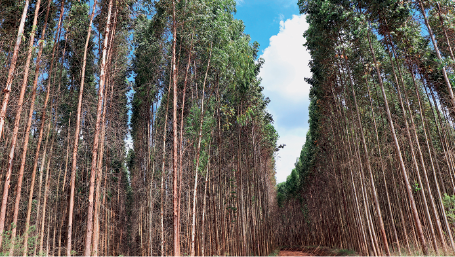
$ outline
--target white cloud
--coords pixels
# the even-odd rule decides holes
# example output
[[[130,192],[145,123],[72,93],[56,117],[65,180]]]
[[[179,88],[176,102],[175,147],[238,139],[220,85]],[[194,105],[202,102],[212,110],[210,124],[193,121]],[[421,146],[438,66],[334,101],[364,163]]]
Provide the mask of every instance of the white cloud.
[[[294,15],[292,18],[285,21],[280,21],[280,32],[270,38],[270,45],[264,51],[261,57],[265,59],[265,63],[260,74],[264,88],[264,94],[270,98],[271,102],[268,108],[270,112],[274,117],[275,123],[275,127],[280,135],[279,144],[286,144],[286,147],[279,152],[279,157],[276,162],[277,178],[277,182],[283,182],[292,170],[296,159],[299,155],[306,138],[308,116],[309,94],[310,86],[305,82],[305,78],[311,77],[311,72],[308,64],[311,59],[310,55],[304,46],[305,40],[303,36],[304,31],[308,28],[304,15]]]
[[[311,58],[309,53],[303,45],[306,41],[303,37],[303,32],[309,27],[303,15],[298,16],[294,15],[292,18],[285,21],[280,21],[280,32],[270,38],[270,46],[264,50],[262,57],[267,61],[262,69],[261,74],[264,84],[267,83],[266,91],[283,95],[295,102],[304,99],[308,99],[309,87],[304,81],[304,77],[310,77],[311,73],[307,63]]]
[[[297,159],[300,155],[301,150],[306,138],[307,128],[301,128],[288,131],[281,129],[280,134],[279,144],[286,144],[286,146],[278,152],[278,156],[276,159],[276,179],[278,183],[285,181],[287,177],[291,172]]]
[[[237,5],[238,6],[242,5],[244,2],[244,0],[235,0]]]

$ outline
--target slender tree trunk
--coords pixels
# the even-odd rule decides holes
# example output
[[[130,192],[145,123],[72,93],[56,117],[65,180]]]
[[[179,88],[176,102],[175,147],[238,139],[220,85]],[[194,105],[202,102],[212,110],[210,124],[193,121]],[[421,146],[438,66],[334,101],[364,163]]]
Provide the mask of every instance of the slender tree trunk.
[[[171,89],[171,78],[170,80],[169,89],[167,93],[168,94],[167,98],[166,107],[165,117],[163,123],[164,123],[163,132],[163,147],[161,175],[160,193],[161,201],[160,208],[161,236],[161,240],[160,244],[161,248],[161,256],[165,255],[164,249],[165,251],[165,247],[164,245],[165,241],[164,236],[164,185],[165,165],[166,149],[167,127],[168,113]]]
[[[207,197],[207,186],[209,178],[210,166],[210,148],[211,144],[209,144],[209,155],[208,159],[207,168],[205,176],[206,177],[205,182],[204,188],[203,203],[202,222],[201,226],[202,232],[202,238],[201,255],[204,256],[205,256],[205,241],[206,243],[205,236],[205,217],[206,213]]]
[[[400,243],[397,232],[393,215],[392,207],[391,206],[391,202],[388,189],[387,182],[385,174],[385,170],[383,158],[382,154],[381,149],[382,148],[378,147],[379,156],[381,164],[381,169],[383,177],[384,185],[386,192],[387,203],[393,230],[394,231],[394,235],[398,250],[398,253],[401,253],[401,248]],[[370,107],[372,112],[373,118],[373,125],[374,123],[376,141],[379,147],[380,144],[377,126],[376,121],[376,117],[373,106],[373,102],[371,96],[370,88],[367,79],[365,79],[365,82],[367,86],[368,90],[368,94],[370,102]]]
[[[444,22],[443,18],[441,14],[441,10],[440,5],[439,3],[436,3],[438,10],[438,15],[440,20],[441,26],[442,29],[444,33],[444,37],[446,41],[447,45],[449,49],[450,55],[453,61],[454,60],[455,60],[454,54],[452,48],[450,41],[448,37],[446,27],[444,26]]]
[[[99,144],[99,140],[101,117],[102,113],[103,103],[105,104],[104,94],[104,90],[106,79],[106,71],[107,47],[109,38],[110,22],[111,18],[112,4],[113,0],[110,0],[109,3],[108,12],[103,45],[102,52],[102,61],[100,69],[100,79],[98,96],[97,113],[94,135],[94,139],[92,151],[92,159],[90,175],[89,203],[87,215],[87,227],[86,234],[84,255],[87,256],[91,255],[91,244],[93,229],[93,213],[94,201],[95,181],[97,170],[97,165],[98,159],[97,159]]]
[[[191,250],[190,255],[195,257],[195,237],[196,229],[195,231],[196,215],[197,193],[198,177],[198,173],[200,158],[200,154],[202,135],[203,122],[204,118],[205,111],[204,107],[205,91],[206,83],[211,60],[212,49],[210,49],[209,59],[203,85],[201,104],[201,116],[199,125],[198,140],[196,154],[195,182],[194,185],[193,198],[192,221],[191,245]]]
[[[95,202],[94,225],[94,230],[93,249],[92,251],[94,256],[97,256],[98,254],[100,231],[100,224],[99,217],[101,216],[100,209],[101,185],[102,175],[102,164],[103,162],[106,122],[107,94],[108,90],[107,87],[104,94],[105,103],[103,107],[103,114],[101,123],[102,129],[101,133],[100,152],[98,159],[97,168],[97,185],[95,195]],[[112,57],[113,42],[115,37],[115,32],[118,10],[115,11],[114,18],[114,22],[112,31],[109,36],[109,49],[107,55],[108,60],[106,66],[107,77],[106,80],[106,85],[110,85],[110,98],[111,104],[113,97],[113,88],[114,86],[112,82],[109,78],[110,76],[109,71],[111,63]],[[105,177],[105,188],[107,187]],[[105,198],[105,194],[103,195],[103,202]]]
[[[19,99],[18,103],[18,107],[15,119],[15,123],[12,141],[13,141],[11,148],[10,156],[9,161],[12,163],[11,153],[14,155],[14,151],[16,140],[17,140],[19,123],[23,105],[23,100],[28,82],[28,77],[30,65],[33,49],[34,40],[36,29],[32,29],[30,36],[27,57],[21,90]],[[25,160],[24,153],[21,160],[21,165],[16,192],[16,198],[13,217],[13,223],[14,225],[12,229],[10,255],[12,256],[14,252],[15,239],[17,228],[17,220],[18,216],[21,193],[22,184],[24,172]],[[37,21],[40,7],[41,0],[37,0],[35,6],[35,10],[33,23],[32,28],[36,28]],[[27,151],[30,127],[28,124],[25,134],[23,153]],[[8,172],[10,168],[10,162],[8,162]],[[32,99],[34,102],[34,97]]]
[[[38,226],[39,226],[40,215],[41,207],[40,209],[41,202],[41,198],[43,174],[46,161],[46,157],[51,130],[51,123],[49,122],[47,127],[46,130],[46,138],[44,146],[43,155],[41,161],[41,165],[39,171],[40,172],[38,188],[38,198],[36,208],[36,212],[35,227],[37,231],[38,234],[39,230]],[[33,255],[36,255],[36,252],[37,244],[33,244]]]
[[[174,256],[180,256],[180,235],[179,228],[178,209],[179,205],[178,186],[178,149],[177,126],[177,103],[178,99],[177,82],[178,76],[177,76],[176,53],[177,30],[176,15],[175,4],[175,0],[173,0],[172,4],[173,12],[173,23],[172,27],[173,31],[172,61],[173,65],[172,68],[173,80],[172,78],[173,86],[173,223],[174,245]]]
[[[408,197],[410,202],[411,208],[412,213],[417,230],[420,242],[424,255],[428,255],[428,247],[424,236],[422,227],[412,191],[411,187],[402,155],[401,150],[396,134],[391,115],[386,93],[384,87],[382,79],[380,70],[378,65],[373,47],[371,42],[370,33],[368,33],[368,38],[370,49],[373,59],[377,73],[380,85],[384,100],[386,112],[395,146],[399,161],[402,175]]]
[[[443,60],[441,56],[437,41],[436,40],[433,34],[433,32],[426,15],[422,0],[418,1],[424,20],[425,24],[427,28],[437,56],[440,61],[442,61]],[[444,78],[447,88],[452,105],[452,110],[455,111],[455,98],[452,87],[447,74],[446,68],[443,65],[442,70]]]
[[[98,247],[99,242],[100,232],[100,223],[99,219],[100,213],[101,182],[103,174],[102,173],[103,156],[104,152],[105,132],[106,126],[105,122],[106,118],[107,94],[108,90],[106,88],[104,95],[105,103],[103,107],[103,111],[101,125],[102,126],[101,131],[100,153],[98,158],[97,169],[97,178],[96,183],[95,200],[94,223],[94,231],[93,248],[92,252],[93,256],[98,256],[99,252],[98,251],[99,245]],[[111,85],[111,95],[110,99],[112,100],[113,85]],[[106,188],[106,183],[105,186]]]
[[[44,236],[45,224],[45,219],[47,214],[46,210],[47,202],[47,197],[49,188],[50,178],[50,164],[52,159],[53,153],[53,149],[55,140],[55,134],[52,139],[49,155],[47,162],[46,173],[45,183],[44,196],[43,195],[44,199],[42,210],[42,215],[41,224],[40,235],[39,254],[45,254],[43,251]],[[49,229],[49,224],[48,227]]]
[[[35,79],[33,84],[31,106],[30,108],[23,146],[23,150],[21,158],[21,164],[19,172],[20,175],[16,195],[16,202],[15,204],[18,208],[20,201],[22,180],[25,167],[26,158],[30,133],[32,118],[33,116],[37,85],[39,76],[40,58],[42,51],[43,46],[41,42],[39,53],[37,60],[37,65],[35,73]],[[65,2],[61,1],[60,14],[56,35],[54,41],[54,45],[52,53],[50,69],[48,74],[52,74],[52,70],[54,63],[54,58],[57,46],[58,39],[60,35],[60,31],[61,27],[64,8],[64,3]],[[50,84],[50,77],[49,75],[46,97],[43,109],[42,118],[42,126],[44,126],[45,116],[47,104],[49,98]],[[24,253],[27,249],[28,231],[28,226],[29,222],[26,222],[26,229],[24,239]],[[10,252],[11,256],[14,246],[14,239],[16,235],[16,228],[12,232],[12,248]],[[27,72],[24,75],[24,82],[23,86],[27,83],[28,71],[29,62],[27,62],[26,67]],[[18,212],[15,211],[14,218],[13,218],[15,225],[17,222]],[[46,23],[47,25],[47,20],[51,1],[49,1],[48,8],[46,15]],[[41,40],[43,40],[45,33],[46,25],[44,25]],[[37,148],[37,153],[39,156],[39,148]],[[33,193],[33,188],[31,188],[31,192]],[[39,9],[39,5],[35,8]],[[34,176],[32,175],[32,176],[34,180]],[[34,181],[32,183],[34,186]],[[40,142],[37,144],[40,145]]]
[[[436,220],[436,226],[438,231],[438,235],[440,239],[443,246],[444,253],[447,253],[447,247],[445,239],[440,221],[439,213],[438,212],[430,185],[426,169],[424,163],[423,154],[420,148],[420,144],[417,140],[418,140],[417,134],[415,126],[413,119],[412,118],[413,128],[414,132],[419,150],[421,162],[423,167],[424,176],[426,185],[427,185],[430,198],[430,203],[432,207],[433,213]],[[435,176],[436,172],[430,147],[426,126],[425,119],[425,114],[423,108],[422,110],[422,105],[420,96],[419,89],[416,83],[414,73],[411,72],[412,78],[416,93],[419,106],[421,120],[426,143],[429,156],[430,162],[434,176],[437,191],[439,195],[440,200],[441,198],[438,182]],[[449,238],[452,238],[451,232],[449,228]],[[406,101],[409,103],[406,93],[405,92]],[[453,245],[453,238],[452,240],[452,247]],[[443,205],[440,206],[444,209]],[[408,106],[409,110],[410,108],[409,104]],[[400,77],[402,81],[402,77],[400,76]]]
[[[378,217],[380,229],[381,231],[382,239],[387,256],[390,256],[390,252],[387,240],[387,236],[385,232],[385,229],[381,211],[377,194],[376,187],[374,181],[372,169],[371,167],[369,153],[365,138],[362,124],[358,106],[354,87],[354,83],[352,79],[352,75],[348,74],[350,79],[352,92],[356,111],[357,115],[357,119],[361,136],[361,138],[364,148],[366,162],[369,173],[371,186],[373,195],[373,200],[375,204],[376,210]]]
[[[185,74],[183,91],[182,102],[181,112],[180,125],[180,140],[179,145],[180,145],[179,168],[179,176],[178,201],[178,205],[177,209],[178,213],[177,218],[179,220],[178,225],[178,230],[180,234],[181,232],[181,194],[183,175],[183,164],[182,166],[184,152],[183,145],[183,137],[184,117],[184,113],[186,97],[186,93],[188,78],[189,71],[191,63],[191,58],[193,46],[193,42],[192,40],[190,49],[188,52],[188,61]]]
[[[8,157],[8,166],[7,170],[6,179],[4,186],[1,210],[0,217],[0,247],[2,243],[6,211],[6,208],[8,196],[8,190],[10,186],[10,179],[12,171],[13,161],[18,134],[19,125],[22,106],[22,101],[20,100],[17,116],[16,114],[15,126],[11,146],[11,150]],[[43,42],[40,45],[37,61],[36,73],[39,74],[40,60],[42,52],[43,46]],[[46,30],[47,22],[50,6],[51,1],[49,1],[47,8],[45,22],[43,28],[42,34],[44,35]],[[35,79],[34,86],[37,82],[37,75],[35,75]],[[45,39],[42,35],[41,40]],[[0,134],[1,132],[1,126],[0,128]],[[5,98],[7,96],[5,93]]]
[[[2,105],[0,112],[0,140],[2,137],[2,133],[4,128],[4,124],[6,116],[6,111],[10,95],[12,85],[14,77],[15,69],[19,51],[19,48],[22,40],[25,23],[27,13],[29,5],[29,0],[26,0],[25,3],[24,9],[22,14],[18,31],[18,34],[13,52],[12,58],[10,64],[6,85],[3,90],[4,94]],[[3,229],[1,229],[0,233],[0,247],[1,245]],[[1,224],[0,227],[1,228]]]
[[[66,184],[66,180],[68,168],[68,161],[70,145],[70,133],[71,123],[71,119],[68,119],[68,131],[67,136],[68,140],[67,141],[67,146],[65,162],[65,170],[63,178],[62,189],[61,189],[63,193]],[[71,113],[70,111],[69,117],[71,117]]]
[[[153,218],[154,202],[154,198],[152,194],[154,178],[155,174],[155,159],[156,154],[155,147],[155,138],[157,134],[157,126],[155,123],[155,119],[152,118],[155,116],[154,108],[154,104],[152,101],[151,116],[152,134],[151,145],[152,143],[152,151],[151,156],[153,156],[152,165],[152,175],[150,180],[149,191],[150,212],[149,219],[149,238],[150,252],[150,256],[153,256]]]
[[[90,40],[93,18],[96,10],[97,0],[94,0],[92,13],[91,13],[87,36],[86,43],[85,43],[83,60],[82,69],[81,79],[81,83],[79,91],[79,95],[77,111],[76,124],[73,149],[72,158],[71,181],[70,189],[69,208],[68,226],[67,239],[67,251],[66,255],[71,257],[72,235],[72,228],[73,216],[74,204],[75,188],[75,184],[77,168],[77,157],[79,136],[81,117],[81,110],[83,93],[85,78],[85,71],[87,56],[88,47]],[[87,230],[89,227],[87,225]],[[85,255],[91,254],[90,253]]]
[[[66,176],[67,172],[68,162],[70,143],[70,130],[71,126],[70,124],[71,118],[69,118],[68,121],[67,144],[66,150],[65,167],[65,171],[61,190],[63,195],[65,193],[64,188],[65,190]],[[62,214],[58,211],[61,210],[65,213],[60,217],[66,217],[67,208],[59,208],[62,203],[59,197],[59,186],[61,171],[60,167],[59,172],[57,187],[56,207],[55,220],[55,229],[57,229],[57,213]],[[61,245],[62,229],[65,219],[66,218],[61,218],[60,224],[58,228],[58,242],[57,253],[59,257],[61,254]],[[59,91],[61,86],[63,75],[63,63],[66,51],[67,43],[68,33],[66,33],[65,38],[65,43],[62,54],[62,64],[60,68],[60,72]],[[54,247],[52,255],[56,254],[55,253],[55,247]],[[71,117],[71,113],[70,111],[69,117]]]
[[[388,53],[392,68],[392,71],[397,90],[399,102],[405,119],[406,133],[411,151],[412,161],[414,165],[419,184],[422,187],[420,191],[423,201],[422,203],[424,208],[426,217],[429,224],[430,231],[432,238],[433,247],[437,255],[439,252],[436,236],[433,223],[428,206],[425,191],[426,191],[425,187],[429,190],[430,198],[432,197],[431,190],[428,183],[424,186],[421,178],[420,171],[414,147],[412,140],[411,131],[410,127],[408,123],[406,111],[404,102],[401,95],[404,94],[407,105],[414,137],[417,147],[417,152],[419,155],[423,173],[426,178],[426,171],[425,164],[421,150],[419,140],[416,133],[415,128],[413,116],[411,111],[409,108],[409,102],[406,95],[404,83],[399,65],[398,66],[398,73],[400,77],[401,81],[401,86],[403,87],[403,94],[396,74],[396,73],[391,52],[387,44]],[[434,216],[438,222],[438,215]],[[445,246],[444,249],[445,252]]]

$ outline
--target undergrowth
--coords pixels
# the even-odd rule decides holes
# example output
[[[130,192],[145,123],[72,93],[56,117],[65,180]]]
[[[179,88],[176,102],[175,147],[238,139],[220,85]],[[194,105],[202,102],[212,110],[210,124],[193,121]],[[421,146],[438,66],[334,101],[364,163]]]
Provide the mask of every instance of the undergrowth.
[[[274,251],[269,254],[269,256],[278,256],[279,253],[281,249],[279,248],[275,249]]]

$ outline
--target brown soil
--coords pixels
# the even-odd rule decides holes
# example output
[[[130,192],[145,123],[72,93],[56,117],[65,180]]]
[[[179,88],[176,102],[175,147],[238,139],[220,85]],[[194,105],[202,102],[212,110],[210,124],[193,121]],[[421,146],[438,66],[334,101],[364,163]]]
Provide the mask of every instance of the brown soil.
[[[299,251],[285,250],[281,250],[278,255],[279,256],[314,256],[313,254],[303,251]]]

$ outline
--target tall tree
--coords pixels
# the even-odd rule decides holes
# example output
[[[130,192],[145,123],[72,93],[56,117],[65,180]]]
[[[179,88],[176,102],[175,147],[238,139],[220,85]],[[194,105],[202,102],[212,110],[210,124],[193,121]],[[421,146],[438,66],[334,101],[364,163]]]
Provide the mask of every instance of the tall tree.
[[[16,41],[8,72],[8,76],[5,88],[3,89],[4,95],[0,112],[0,140],[2,137],[2,132],[3,132],[6,115],[7,108],[10,96],[11,88],[13,82],[14,76],[18,55],[20,44],[21,44],[24,30],[24,28],[27,12],[29,5],[30,0],[26,0],[24,6],[21,18]],[[1,244],[1,239],[0,242]]]

